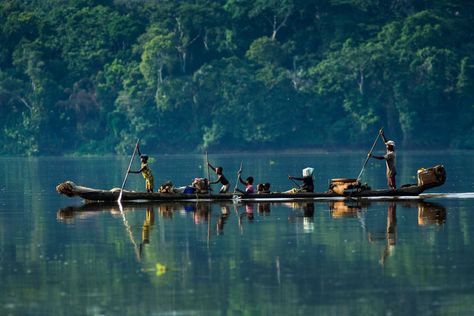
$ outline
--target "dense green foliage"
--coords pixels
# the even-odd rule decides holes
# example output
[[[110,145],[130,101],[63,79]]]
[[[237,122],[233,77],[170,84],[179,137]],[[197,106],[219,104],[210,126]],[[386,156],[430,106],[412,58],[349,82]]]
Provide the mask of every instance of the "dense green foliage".
[[[381,126],[385,127],[387,136],[401,142],[405,148],[474,148],[474,3],[460,0],[224,0],[220,1],[204,0],[2,0],[0,5],[0,151],[4,154],[127,153],[138,136],[151,152],[242,149],[319,148],[357,147],[371,142]]]

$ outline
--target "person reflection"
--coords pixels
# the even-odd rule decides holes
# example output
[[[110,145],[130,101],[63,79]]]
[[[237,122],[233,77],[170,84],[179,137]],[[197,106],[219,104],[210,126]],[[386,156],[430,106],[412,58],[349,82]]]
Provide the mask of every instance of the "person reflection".
[[[298,212],[294,214],[289,215],[288,220],[290,222],[300,222],[301,217],[303,220],[303,227],[304,231],[309,232],[313,231],[314,229],[313,216],[314,218],[315,207],[314,202],[306,202],[302,203],[294,203],[290,206],[295,210],[298,210]],[[302,210],[302,215],[301,213]]]
[[[310,218],[312,219],[314,215],[315,207],[313,202],[309,203],[305,203],[302,208],[303,210],[303,217],[306,218]]]
[[[314,203],[305,203],[303,206],[303,225],[304,231],[309,232],[313,231],[314,229],[314,224],[313,220],[315,208]]]
[[[224,225],[229,217],[229,209],[228,205],[222,203],[220,213],[217,222],[217,235],[219,235],[223,234]]]
[[[446,210],[444,206],[434,203],[422,202],[418,204],[418,226],[433,225],[443,225],[446,220]]]
[[[270,214],[270,203],[258,203],[258,207],[257,207],[259,215],[263,215],[266,216]]]
[[[396,242],[396,228],[397,224],[396,209],[396,202],[390,202],[388,207],[387,216],[386,242],[386,245],[383,252],[381,257],[380,262],[383,266],[388,256],[392,255],[395,248]]]
[[[148,206],[146,210],[146,213],[144,222],[142,228],[142,238],[141,242],[139,246],[139,257],[141,257],[142,256],[143,248],[145,244],[149,244],[150,240],[150,232],[154,224],[155,218],[154,210],[152,206]]]
[[[194,220],[195,224],[200,224],[205,222],[209,220],[210,210],[210,204],[208,203],[198,203],[197,202],[196,207],[194,214]]]
[[[254,204],[252,203],[247,203],[245,207],[245,215],[247,216],[248,220],[253,220],[254,218]],[[242,215],[244,215],[243,213]]]
[[[150,240],[150,231],[152,227],[154,224],[155,217],[154,210],[152,206],[148,206],[146,210],[146,214],[142,229],[142,244],[148,244]]]

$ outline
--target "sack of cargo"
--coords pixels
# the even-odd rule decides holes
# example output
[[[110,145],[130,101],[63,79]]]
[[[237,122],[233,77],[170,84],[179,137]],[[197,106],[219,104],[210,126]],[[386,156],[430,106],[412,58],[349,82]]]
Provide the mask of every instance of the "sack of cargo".
[[[343,195],[344,191],[352,189],[356,189],[360,186],[360,182],[357,181],[357,179],[339,178],[335,179],[331,179],[329,190],[340,195]]]
[[[207,193],[209,189],[209,183],[208,179],[204,178],[195,178],[192,183],[192,187],[194,187],[195,188],[197,193]]]
[[[444,182],[446,178],[446,173],[444,167],[445,166],[439,165],[436,166],[431,168],[426,168],[428,169],[422,168],[418,169],[417,174],[418,184],[419,186],[426,185],[441,183],[445,183]]]
[[[161,193],[173,193],[173,183],[171,181],[167,181],[159,187],[158,192]]]
[[[183,191],[184,194],[194,194],[196,192],[196,188],[188,186],[187,185]]]

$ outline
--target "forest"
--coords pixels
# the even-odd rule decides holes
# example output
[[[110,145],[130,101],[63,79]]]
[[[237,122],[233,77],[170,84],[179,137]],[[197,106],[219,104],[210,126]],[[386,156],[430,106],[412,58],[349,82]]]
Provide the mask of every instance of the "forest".
[[[93,155],[130,153],[138,137],[150,153],[182,153],[243,150],[329,150],[366,148],[376,137],[379,128],[384,127],[386,135],[404,149],[474,149],[474,1],[451,0],[1,0],[0,8],[0,155]]]

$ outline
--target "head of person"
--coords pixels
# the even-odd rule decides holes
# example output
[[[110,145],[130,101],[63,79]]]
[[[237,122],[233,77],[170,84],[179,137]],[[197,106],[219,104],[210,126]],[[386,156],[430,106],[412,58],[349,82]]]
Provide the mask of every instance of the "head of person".
[[[264,190],[264,185],[260,183],[260,184],[257,185],[257,191],[260,192]]]
[[[264,190],[269,191],[270,189],[270,182],[269,184],[268,182],[264,184]]]
[[[391,151],[394,151],[395,149],[395,142],[390,140],[386,142],[386,148]]]
[[[254,178],[250,176],[246,178],[246,183],[250,185],[252,185],[254,182]]]
[[[216,169],[216,173],[220,175],[223,173],[223,168],[221,167],[217,167]]]
[[[141,162],[146,163],[147,163],[149,157],[146,155],[142,155],[140,156]]]

